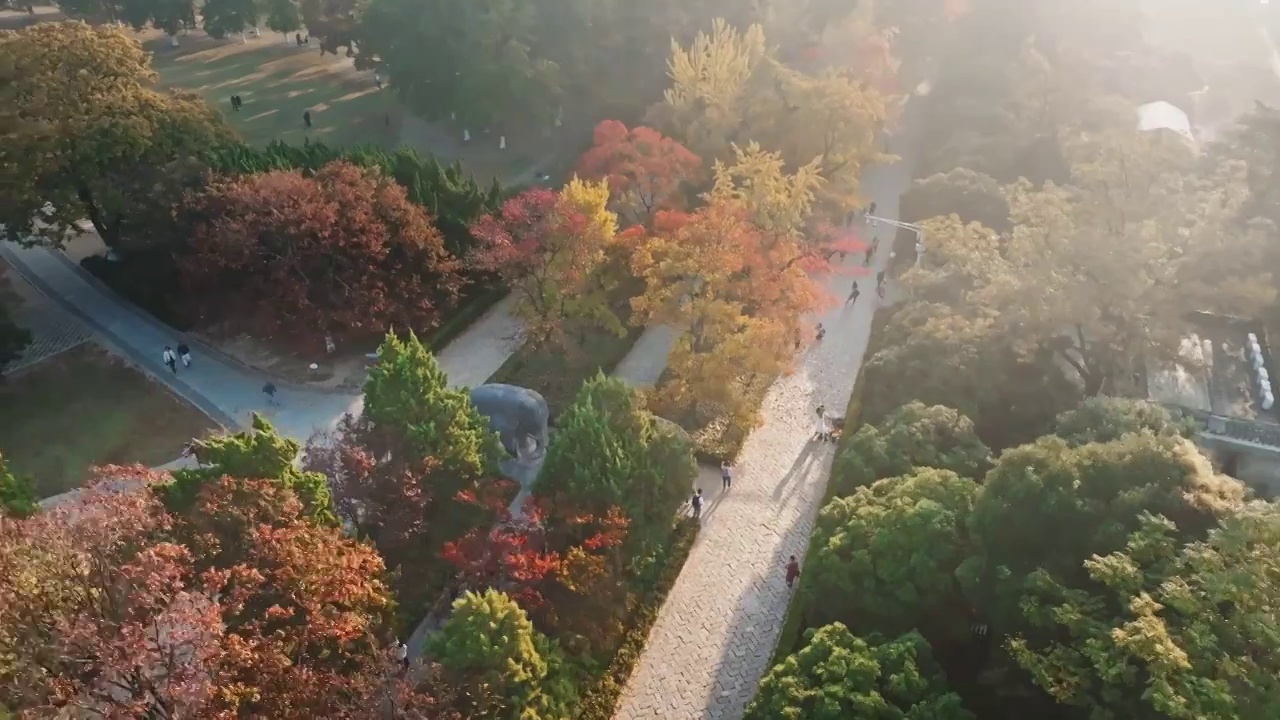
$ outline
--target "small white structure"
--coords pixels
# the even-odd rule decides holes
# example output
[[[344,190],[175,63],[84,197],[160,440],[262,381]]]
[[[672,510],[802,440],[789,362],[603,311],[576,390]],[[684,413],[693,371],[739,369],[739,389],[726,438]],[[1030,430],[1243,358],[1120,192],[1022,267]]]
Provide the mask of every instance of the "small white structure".
[[[1189,143],[1194,145],[1196,141],[1188,115],[1178,107],[1166,101],[1156,101],[1142,105],[1137,108],[1137,123],[1136,130],[1140,132],[1165,131],[1171,132],[1179,136]]]
[[[501,150],[505,150],[507,146],[505,134],[504,136],[500,136],[499,149]]]

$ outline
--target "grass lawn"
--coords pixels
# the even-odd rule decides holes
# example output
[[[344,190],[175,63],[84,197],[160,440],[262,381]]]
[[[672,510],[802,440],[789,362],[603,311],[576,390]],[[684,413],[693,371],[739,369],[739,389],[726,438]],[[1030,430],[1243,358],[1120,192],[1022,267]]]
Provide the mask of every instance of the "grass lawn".
[[[153,467],[175,460],[186,442],[217,427],[208,417],[100,347],[90,344],[57,356],[6,378],[0,385],[0,448],[15,474],[31,477],[41,498],[77,487],[85,480],[89,468],[97,465],[139,463]]]
[[[357,72],[348,59],[327,54],[321,58],[316,41],[301,49],[278,34],[268,33],[242,44],[237,37],[217,41],[198,31],[180,39],[181,45],[175,49],[157,32],[142,33],[146,48],[153,53],[153,63],[163,86],[198,92],[221,111],[248,142],[262,146],[275,139],[299,145],[305,138],[339,146],[368,142],[392,147],[399,144],[400,112],[392,91],[376,89],[371,72]],[[239,93],[245,106],[238,112],[231,111],[229,98]],[[305,130],[302,114],[310,109],[314,128]]]

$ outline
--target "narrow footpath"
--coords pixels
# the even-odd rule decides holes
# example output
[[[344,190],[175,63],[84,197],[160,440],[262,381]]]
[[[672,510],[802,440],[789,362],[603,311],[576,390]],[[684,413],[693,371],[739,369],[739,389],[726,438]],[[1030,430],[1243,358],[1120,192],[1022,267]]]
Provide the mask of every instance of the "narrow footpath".
[[[818,405],[825,405],[833,415],[845,411],[866,348],[876,306],[875,277],[856,278],[833,277],[827,287],[840,301],[848,296],[851,282],[860,282],[861,295],[856,303],[833,308],[817,319],[827,327],[827,335],[798,359],[796,372],[775,382],[763,403],[763,424],[750,434],[738,458],[732,489],[722,493],[717,473],[702,473],[698,482],[709,499],[699,537],[651,632],[643,654],[623,694],[614,720],[739,720],[767,669],[791,598],[784,580],[784,567],[790,555],[803,559],[828,479],[835,445],[810,442]],[[897,217],[899,196],[911,182],[907,161],[870,170],[864,180],[864,193],[877,203],[878,216]],[[880,235],[881,249],[872,262],[873,270],[885,269],[895,229],[883,227],[859,232]]]
[[[344,413],[362,411],[361,394],[324,392],[277,383],[276,404],[269,404],[262,390],[268,379],[265,375],[225,362],[194,340],[187,340],[193,351],[193,366],[173,374],[161,363],[164,346],[176,346],[183,335],[115,295],[63,254],[43,248],[21,248],[10,243],[0,243],[0,255],[36,289],[88,325],[105,345],[197,407],[230,430],[247,428],[253,412],[262,413],[285,435],[305,443],[315,432],[331,430]],[[510,297],[494,306],[438,354],[440,363],[455,386],[480,384],[487,380],[512,353],[520,325],[511,315],[512,301]]]

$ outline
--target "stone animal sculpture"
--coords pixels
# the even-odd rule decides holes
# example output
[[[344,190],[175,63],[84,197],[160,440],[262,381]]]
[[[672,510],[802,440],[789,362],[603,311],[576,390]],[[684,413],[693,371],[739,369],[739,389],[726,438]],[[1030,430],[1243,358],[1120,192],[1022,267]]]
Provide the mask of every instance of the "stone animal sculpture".
[[[496,383],[477,386],[470,391],[470,398],[477,411],[488,419],[492,430],[498,433],[502,444],[508,454],[520,461],[533,461],[541,458],[545,453],[548,441],[549,410],[545,399],[537,392],[523,387]]]

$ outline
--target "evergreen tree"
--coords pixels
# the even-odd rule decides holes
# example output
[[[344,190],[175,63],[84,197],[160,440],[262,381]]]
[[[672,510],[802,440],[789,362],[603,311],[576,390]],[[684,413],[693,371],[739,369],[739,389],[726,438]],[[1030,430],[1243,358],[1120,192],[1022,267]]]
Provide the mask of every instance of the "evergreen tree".
[[[469,592],[455,601],[450,618],[431,644],[430,650],[443,669],[445,680],[468,699],[467,716],[493,718],[497,720],[552,720],[571,716],[572,685],[564,682],[558,650],[536,630],[524,611],[505,594],[490,589],[481,594]]]
[[[193,452],[200,464],[198,468],[176,470],[171,483],[160,487],[161,496],[169,511],[182,512],[192,507],[201,489],[207,484],[224,476],[241,479],[275,481],[296,494],[312,519],[323,524],[336,523],[331,495],[325,476],[319,473],[300,470],[296,464],[302,448],[295,440],[282,437],[264,417],[255,413],[250,431],[193,442]]]

